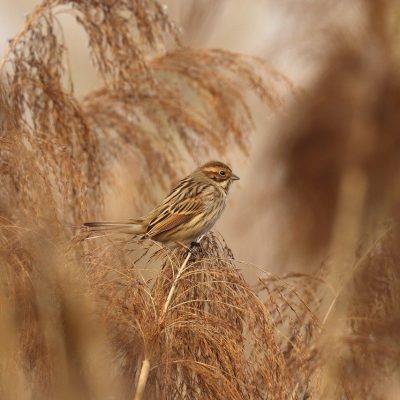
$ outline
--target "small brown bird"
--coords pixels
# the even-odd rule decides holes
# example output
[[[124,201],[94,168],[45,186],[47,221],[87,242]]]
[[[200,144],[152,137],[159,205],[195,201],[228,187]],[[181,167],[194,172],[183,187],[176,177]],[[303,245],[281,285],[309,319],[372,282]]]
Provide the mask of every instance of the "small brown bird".
[[[201,166],[188,176],[181,180],[161,204],[146,215],[140,218],[123,221],[97,222],[88,222],[83,225],[93,230],[113,230],[124,233],[133,234],[143,234],[154,240],[165,243],[177,242],[185,245],[200,241],[203,236],[212,228],[220,216],[226,205],[226,198],[232,181],[239,179],[226,164],[218,161],[211,161]]]

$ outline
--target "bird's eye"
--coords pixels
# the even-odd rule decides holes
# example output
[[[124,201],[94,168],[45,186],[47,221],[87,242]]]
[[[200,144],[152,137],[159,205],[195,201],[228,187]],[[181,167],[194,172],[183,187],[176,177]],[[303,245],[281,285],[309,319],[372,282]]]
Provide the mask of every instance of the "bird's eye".
[[[225,171],[221,170],[219,173],[221,176],[225,176],[226,175]]]

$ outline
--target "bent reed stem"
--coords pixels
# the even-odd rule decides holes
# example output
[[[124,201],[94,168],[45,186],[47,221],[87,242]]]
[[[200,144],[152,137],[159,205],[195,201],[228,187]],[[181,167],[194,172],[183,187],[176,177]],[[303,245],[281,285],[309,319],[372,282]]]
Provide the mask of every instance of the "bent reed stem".
[[[148,379],[150,368],[150,360],[147,358],[145,358],[142,363],[142,365],[135,395],[134,400],[142,400],[142,398],[146,384]]]
[[[164,319],[164,317],[172,300],[172,298],[176,289],[177,284],[190,258],[191,254],[191,252],[189,251],[184,261],[181,265],[175,277],[166,301],[164,305],[163,310],[161,317],[161,319]]]
[[[179,280],[183,273],[192,254],[189,249],[187,256],[180,266],[178,271],[174,279],[166,300],[165,304],[164,304],[162,313],[159,320],[160,325],[163,322],[165,315],[168,310],[169,306],[171,302]],[[150,363],[149,356],[145,354],[145,357],[142,363],[141,369],[135,394],[134,400],[142,400],[144,391],[146,386],[149,374],[150,368]]]

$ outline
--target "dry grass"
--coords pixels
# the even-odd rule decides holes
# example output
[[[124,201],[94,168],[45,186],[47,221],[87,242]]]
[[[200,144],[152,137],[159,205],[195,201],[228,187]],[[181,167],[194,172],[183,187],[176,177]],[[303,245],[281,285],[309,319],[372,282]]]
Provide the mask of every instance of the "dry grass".
[[[285,116],[287,121],[277,156],[286,167],[284,201],[288,206],[292,239],[289,251],[311,260],[323,255],[327,261],[313,273],[276,276],[261,271],[256,285],[251,285],[242,277],[241,266],[221,237],[209,232],[197,254],[189,257],[184,250],[169,250],[147,240],[109,236],[86,239],[74,228],[87,218],[101,216],[104,195],[111,186],[129,184],[115,173],[126,164],[138,189],[131,211],[142,213],[144,204],[153,205],[177,178],[210,153],[229,159],[236,151],[247,155],[254,124],[248,95],[258,98],[264,108],[276,112],[283,104],[285,91],[294,89],[292,83],[261,59],[225,51],[185,48],[180,45],[176,28],[157,1],[77,1],[45,1],[31,13],[1,62],[0,210],[1,310],[0,398],[8,399],[132,398],[159,399],[331,399],[385,398],[387,385],[394,383],[399,371],[399,317],[398,185],[399,77],[391,20],[387,17],[391,2],[366,2],[368,30],[358,43],[340,44],[328,58],[312,88]],[[73,15],[86,32],[95,72],[101,77],[102,87],[80,99],[75,94],[69,72],[62,27],[56,18],[61,12]]]

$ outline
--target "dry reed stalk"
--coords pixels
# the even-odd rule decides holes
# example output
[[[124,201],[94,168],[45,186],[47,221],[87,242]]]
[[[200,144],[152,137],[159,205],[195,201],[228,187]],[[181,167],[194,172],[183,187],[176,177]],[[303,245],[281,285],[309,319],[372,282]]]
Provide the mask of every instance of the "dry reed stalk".
[[[189,251],[181,266],[179,268],[173,281],[165,303],[163,309],[162,313],[161,318],[163,321],[165,315],[168,311],[169,306],[174,295],[176,288],[176,287],[181,276],[185,270],[185,268],[191,256],[192,255],[190,251]]]
[[[332,352],[331,343],[339,338],[347,335],[347,320],[341,317],[348,312],[350,300],[346,287],[350,284],[354,274],[353,267],[356,262],[356,252],[360,238],[361,226],[367,188],[367,178],[364,172],[357,167],[350,168],[344,171],[339,190],[338,208],[333,229],[332,246],[330,251],[332,255],[330,271],[326,279],[328,283],[334,290],[333,300],[326,296],[325,301],[329,306],[322,305],[322,310],[328,309],[322,320],[322,327],[325,332],[322,346],[327,349],[327,364],[323,368],[322,381],[321,385],[324,399],[337,399],[337,387],[340,374],[344,367],[341,351]]]
[[[178,269],[176,274],[174,278],[161,314],[160,317],[160,324],[163,324],[165,317],[165,315],[168,311],[169,306],[175,293],[178,282],[181,276],[185,270],[185,268],[192,254],[189,250],[186,257],[181,265]],[[141,400],[144,392],[148,377],[150,368],[150,361],[145,353],[144,358],[140,372],[135,395],[135,400]]]
[[[134,400],[141,400],[143,397],[143,395],[146,385],[149,374],[150,368],[150,360],[146,358],[144,358],[140,372],[140,373],[135,394]]]

